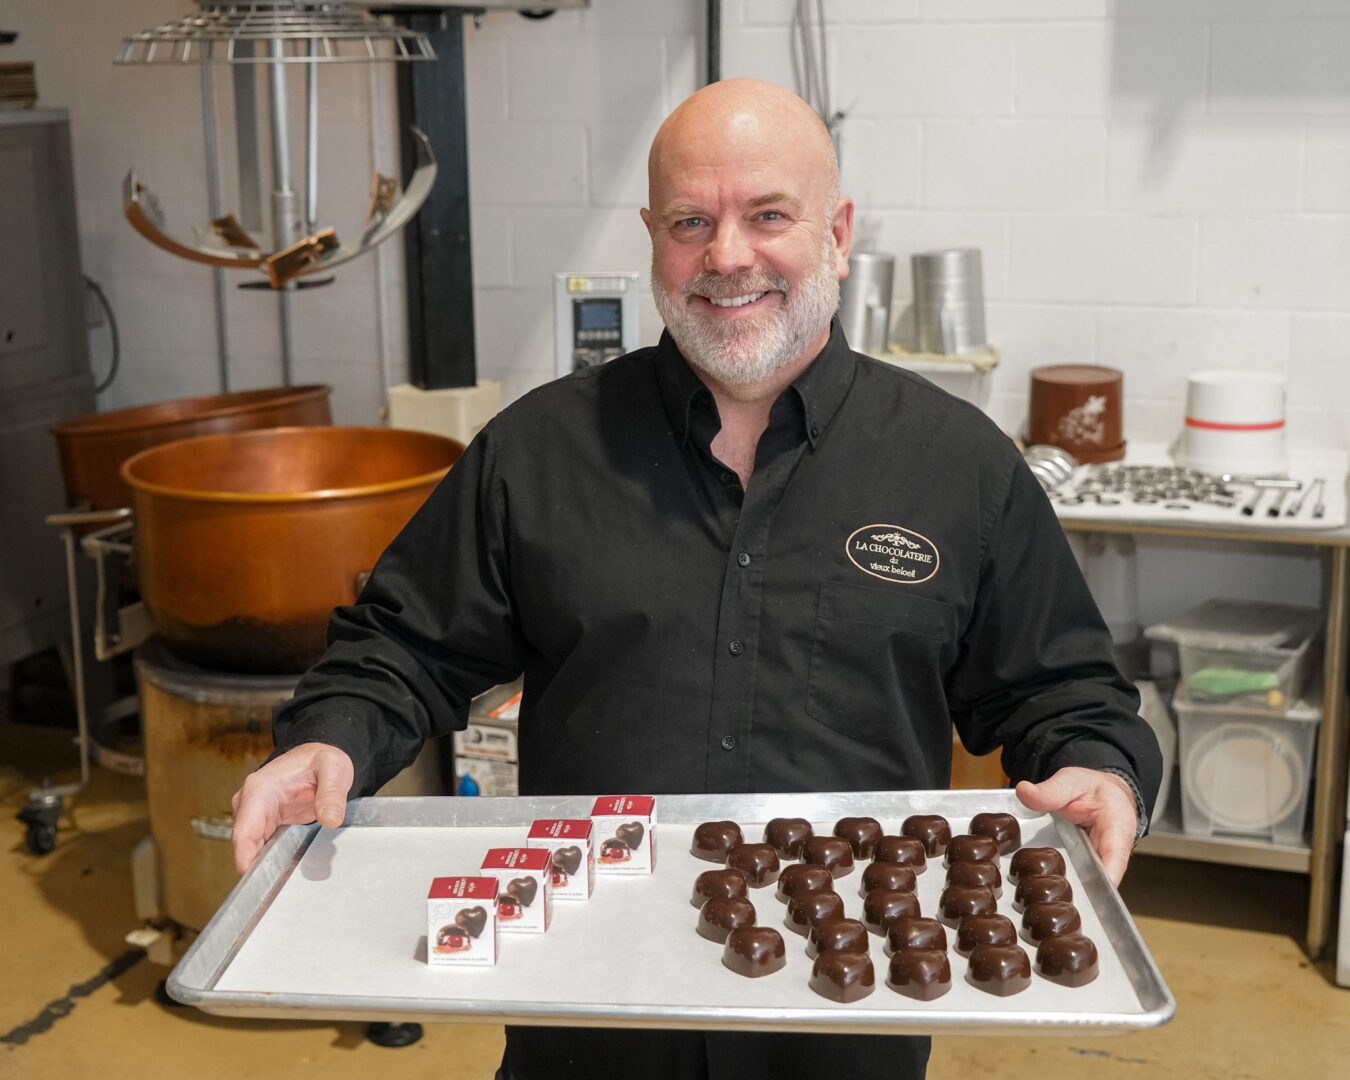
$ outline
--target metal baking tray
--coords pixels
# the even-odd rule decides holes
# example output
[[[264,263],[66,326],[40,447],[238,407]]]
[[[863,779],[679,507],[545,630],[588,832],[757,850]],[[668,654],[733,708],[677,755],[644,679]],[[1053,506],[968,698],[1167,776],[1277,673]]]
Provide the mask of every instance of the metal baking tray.
[[[167,986],[173,998],[215,1014],[278,1019],[434,1021],[845,1033],[1106,1034],[1161,1025],[1175,1014],[1175,1001],[1081,830],[1055,815],[1031,814],[1006,790],[657,796],[657,869],[651,876],[598,875],[590,901],[555,901],[553,926],[543,935],[502,934],[494,968],[432,967],[425,962],[426,894],[432,877],[475,873],[489,847],[522,846],[528,824],[538,818],[588,817],[594,798],[366,798],[351,801],[343,827],[293,826],[280,830],[171,973]],[[1084,930],[1099,947],[1100,975],[1086,987],[1065,988],[1034,975],[1031,988],[1008,998],[995,997],[965,982],[966,961],[950,948],[953,988],[934,1002],[914,1002],[883,985],[888,963],[881,938],[871,938],[877,988],[861,1001],[837,1005],[811,991],[804,938],[783,927],[789,963],[773,975],[748,980],[721,965],[722,947],[696,934],[697,912],[690,903],[693,881],[709,865],[688,853],[693,827],[706,820],[735,819],[748,839],[759,839],[763,823],[776,816],[805,817],[827,836],[840,816],[874,815],[891,834],[910,813],[943,814],[957,833],[980,811],[1010,812],[1020,819],[1024,846],[1053,846],[1063,851]],[[922,913],[935,914],[944,872],[938,859],[918,878]],[[781,926],[785,911],[771,887],[752,892],[760,924]],[[835,882],[850,917],[860,916],[859,868]],[[1013,888],[1006,883],[998,909],[1020,923],[1011,906]]]

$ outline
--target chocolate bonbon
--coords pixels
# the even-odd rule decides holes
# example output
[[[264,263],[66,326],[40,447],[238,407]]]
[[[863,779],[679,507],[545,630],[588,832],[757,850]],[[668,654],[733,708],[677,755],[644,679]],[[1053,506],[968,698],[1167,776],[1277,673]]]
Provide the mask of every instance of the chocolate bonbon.
[[[875,974],[869,953],[859,950],[834,950],[819,953],[815,958],[809,983],[811,990],[831,1000],[844,1003],[859,1000],[872,992],[875,985]]]
[[[848,841],[855,859],[863,859],[871,857],[876,841],[883,835],[883,830],[879,822],[873,817],[845,817],[838,820],[833,828],[833,835]]]
[[[991,914],[997,911],[997,901],[991,888],[982,886],[947,886],[940,896],[937,917],[943,922],[952,927],[956,927],[964,916],[972,914]]]
[[[691,848],[691,852],[695,857],[709,861],[724,863],[728,851],[744,841],[738,824],[731,821],[715,821],[701,823],[695,829]]]
[[[1081,931],[1081,917],[1072,903],[1065,901],[1038,901],[1028,905],[1023,913],[1022,922],[1022,936],[1032,944],[1037,944],[1048,937]]]
[[[886,983],[891,989],[913,999],[927,1001],[940,997],[951,989],[952,977],[949,960],[945,949],[929,948],[905,948],[893,953],[889,962]]]
[[[622,862],[631,859],[632,849],[625,841],[617,837],[613,837],[602,842],[600,854],[601,860],[608,863]]]
[[[505,892],[512,897],[523,907],[530,907],[536,897],[538,889],[538,879],[531,877],[523,877],[510,880],[506,886]]]
[[[1024,847],[1013,853],[1009,862],[1007,877],[1010,883],[1015,884],[1025,875],[1064,875],[1066,867],[1063,857],[1057,849],[1046,847]]]
[[[915,836],[900,836],[884,835],[877,840],[872,853],[873,861],[898,864],[909,867],[917,874],[924,873],[927,859],[923,842]]]
[[[1041,941],[1037,948],[1035,970],[1046,979],[1070,987],[1082,986],[1094,980],[1098,973],[1098,957],[1095,945],[1088,937],[1080,933],[1066,933],[1050,936]]]
[[[722,868],[702,872],[696,880],[691,898],[691,905],[701,908],[708,900],[719,899],[745,898],[748,894],[749,883],[744,873],[737,869]]]
[[[708,900],[700,909],[697,931],[700,935],[719,944],[724,943],[730,931],[741,927],[754,925],[756,917],[755,908],[749,900],[744,898]]]
[[[805,935],[813,923],[820,919],[830,917],[843,917],[845,908],[842,899],[836,892],[823,892],[802,893],[792,897],[788,903],[785,924],[796,933]]]
[[[959,955],[968,957],[975,947],[980,944],[1003,945],[1016,945],[1018,941],[1017,931],[1011,919],[1000,913],[967,915],[961,919],[956,929],[955,949]]]
[[[890,923],[901,917],[919,917],[920,907],[918,899],[914,892],[894,890],[875,890],[867,894],[863,902],[862,921],[869,931],[879,935],[884,935]]]
[[[570,876],[576,874],[581,867],[583,852],[579,846],[570,845],[553,849],[551,860],[553,867]]]
[[[806,892],[833,891],[833,876],[828,868],[814,864],[795,864],[782,869],[778,879],[776,893],[777,898],[787,903],[793,896]]]
[[[783,968],[786,963],[786,948],[780,933],[771,927],[753,926],[742,926],[730,931],[724,944],[722,961],[725,966],[738,974],[753,978],[770,974]]]
[[[979,813],[972,818],[968,830],[970,834],[988,836],[997,842],[1000,854],[1007,854],[1017,849],[1021,843],[1020,824],[1013,815],[1005,813]]]
[[[873,862],[864,867],[861,877],[859,895],[864,897],[870,892],[877,889],[883,889],[901,891],[914,891],[916,884],[915,874],[912,868],[893,863]]]
[[[730,849],[726,856],[727,867],[740,870],[745,874],[752,888],[759,888],[773,883],[778,879],[780,872],[779,858],[774,846],[768,843],[742,843]]]
[[[635,851],[640,847],[645,831],[644,825],[640,822],[635,821],[619,825],[615,831],[616,838],[624,842],[630,849]]]
[[[1057,875],[1023,875],[1017,884],[1013,900],[1013,909],[1021,913],[1032,903],[1051,901],[1072,901],[1073,897],[1072,887],[1064,877]]]
[[[970,834],[961,834],[951,838],[944,855],[944,865],[949,866],[956,861],[997,861],[999,854],[998,843],[990,837]]]
[[[919,916],[920,917],[902,917],[893,921],[887,929],[885,950],[889,953],[908,948],[946,949],[947,943],[946,930],[938,920],[932,918]]]
[[[1031,983],[1031,961],[1020,945],[996,945],[982,944],[975,946],[970,955],[966,978],[968,982],[986,992],[1000,996],[1009,996],[1025,990]]]
[[[923,844],[926,855],[930,858],[943,854],[952,835],[950,826],[946,819],[937,815],[912,815],[904,820],[901,827],[901,834],[919,839]]]
[[[799,857],[803,843],[814,835],[810,822],[802,818],[788,818],[778,817],[770,820],[765,826],[763,839],[766,843],[773,844],[781,859],[795,859]]]
[[[454,923],[463,928],[468,935],[473,938],[479,938],[487,922],[487,912],[482,906],[474,906],[459,910],[454,917]]]
[[[821,952],[835,950],[868,950],[868,930],[862,923],[855,919],[841,917],[825,917],[818,920],[808,929],[806,951],[808,956],[814,957]]]
[[[852,848],[848,841],[837,837],[814,836],[803,844],[801,855],[801,862],[825,866],[835,878],[845,876],[852,870],[854,863]]]
[[[986,886],[993,890],[996,897],[1002,895],[1002,879],[998,865],[994,862],[976,861],[957,861],[951,863],[947,870],[946,881],[947,885]]]

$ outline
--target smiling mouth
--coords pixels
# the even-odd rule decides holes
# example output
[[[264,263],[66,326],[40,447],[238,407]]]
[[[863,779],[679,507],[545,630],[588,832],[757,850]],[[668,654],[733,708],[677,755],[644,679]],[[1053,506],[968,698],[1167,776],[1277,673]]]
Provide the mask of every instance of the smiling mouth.
[[[767,291],[750,293],[735,297],[724,298],[704,297],[711,305],[722,308],[729,308],[740,307],[754,302],[767,295]]]

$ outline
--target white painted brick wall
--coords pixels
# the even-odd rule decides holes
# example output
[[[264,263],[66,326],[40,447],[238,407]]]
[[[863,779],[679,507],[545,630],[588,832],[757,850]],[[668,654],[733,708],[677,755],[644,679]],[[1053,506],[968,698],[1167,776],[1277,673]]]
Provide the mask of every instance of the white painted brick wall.
[[[926,122],[923,128],[923,163],[922,202],[927,206],[950,208],[1038,210],[1075,210],[1101,207],[1103,201],[1105,146],[1106,135],[1103,125],[1097,120],[961,120]]]
[[[931,247],[978,246],[984,257],[988,329],[1004,360],[992,377],[990,411],[1011,430],[1021,429],[1030,369],[1043,363],[1095,361],[1125,372],[1127,435],[1161,441],[1176,433],[1189,370],[1225,365],[1287,374],[1292,443],[1350,447],[1350,135],[1350,6],[1343,0],[826,0],[832,104],[847,114],[840,128],[843,187],[857,199],[857,246],[896,253],[895,337],[910,332],[908,255]],[[663,115],[702,81],[705,33],[702,0],[595,0],[588,9],[533,22],[505,12],[465,21],[478,369],[503,381],[507,401],[552,376],[551,274],[560,269],[642,271],[643,341],[660,333],[645,280],[650,255],[637,211],[646,199],[646,148]],[[74,25],[45,0],[10,0],[6,17],[23,35],[13,57],[37,59],[43,102],[71,107],[84,263],[116,303],[125,345],[123,372],[105,406],[211,390],[215,370],[208,275],[150,247],[121,220],[119,183],[131,164],[152,177],[175,224],[202,220],[204,185],[196,72],[117,70],[110,61],[122,34],[184,15],[185,0],[127,0],[91,5]],[[373,259],[304,300],[298,374],[335,383],[340,416],[369,423],[377,418],[379,341],[404,342],[403,327],[374,329],[380,294],[400,312],[401,265],[392,248],[378,277]],[[370,120],[371,84],[354,70],[324,74],[324,116],[343,136],[325,147],[324,205],[346,221],[368,186],[372,151],[358,134]],[[728,0],[723,6],[723,72],[793,84],[790,0]],[[269,297],[230,290],[231,339],[239,385],[262,385],[278,378],[275,305]]]
[[[1012,217],[1009,246],[1008,293],[1011,298],[1038,301],[1073,301],[1082,303],[1187,305],[1196,299],[1196,223],[1183,218],[1130,215],[1027,215]]]

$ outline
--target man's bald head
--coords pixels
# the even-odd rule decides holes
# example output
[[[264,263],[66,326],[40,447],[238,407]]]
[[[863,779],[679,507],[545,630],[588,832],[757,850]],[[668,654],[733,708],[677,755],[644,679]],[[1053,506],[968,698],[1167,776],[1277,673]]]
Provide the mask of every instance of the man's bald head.
[[[649,155],[649,201],[652,209],[659,210],[661,185],[671,172],[714,154],[733,160],[746,156],[785,155],[803,164],[821,186],[825,216],[831,215],[839,190],[838,166],[834,146],[826,125],[804,100],[782,87],[759,79],[737,78],[714,82],[693,94],[674,110],[657,131]]]
[[[780,87],[757,80],[739,79],[716,83],[691,96],[661,125],[649,157],[650,205],[641,212],[653,244],[652,293],[668,330],[689,363],[727,394],[769,394],[780,380],[789,379],[823,349],[838,302],[838,281],[845,276],[852,231],[852,201],[839,196],[836,158],[826,127],[804,101]]]

